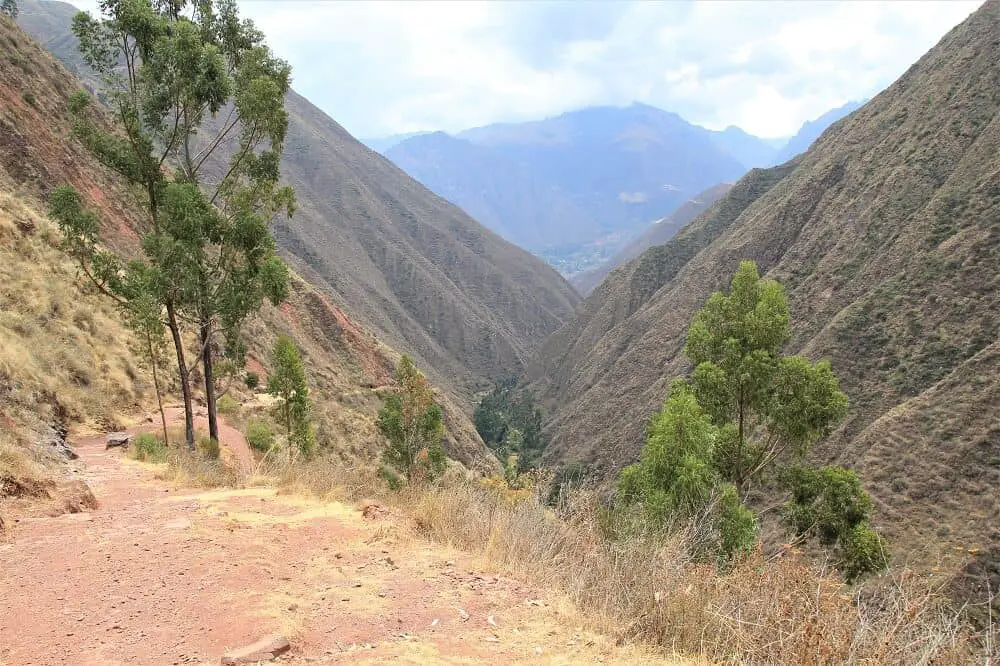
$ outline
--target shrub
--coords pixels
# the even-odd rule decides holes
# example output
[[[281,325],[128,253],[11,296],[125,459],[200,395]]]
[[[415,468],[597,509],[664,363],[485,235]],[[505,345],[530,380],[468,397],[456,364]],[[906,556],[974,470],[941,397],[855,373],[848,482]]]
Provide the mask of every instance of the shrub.
[[[159,438],[151,434],[140,434],[135,439],[132,446],[132,457],[137,460],[145,462],[156,463],[161,463],[166,462],[168,454],[168,449],[166,444]]]
[[[387,396],[378,416],[378,427],[388,442],[382,456],[383,465],[390,466],[410,482],[435,480],[445,472],[447,458],[441,444],[444,429],[442,408],[434,401],[432,389],[424,376],[409,357],[404,355],[397,366],[396,377],[397,392]]]
[[[836,545],[838,552],[839,566],[849,582],[864,574],[885,569],[889,563],[886,546],[868,522],[873,502],[863,489],[855,472],[841,467],[829,466],[817,469],[800,467],[790,469],[784,479],[791,492],[793,497],[784,510],[784,519],[799,535],[816,535],[824,545]]]
[[[257,388],[260,382],[260,378],[258,374],[253,372],[247,372],[244,378],[244,382],[248,389],[253,390]]]
[[[217,400],[217,411],[220,413],[229,415],[237,412],[239,408],[239,404],[232,396],[225,394]]]
[[[247,440],[251,448],[260,452],[267,452],[273,448],[275,441],[274,436],[268,424],[262,421],[251,421],[248,425],[246,434]]]
[[[24,102],[33,107],[37,107],[37,102],[35,97],[33,93],[29,91],[25,91],[22,95],[22,98]]]
[[[198,449],[202,456],[208,459],[217,460],[220,456],[220,447],[219,443],[216,439],[209,437],[203,437],[199,439],[198,445]]]

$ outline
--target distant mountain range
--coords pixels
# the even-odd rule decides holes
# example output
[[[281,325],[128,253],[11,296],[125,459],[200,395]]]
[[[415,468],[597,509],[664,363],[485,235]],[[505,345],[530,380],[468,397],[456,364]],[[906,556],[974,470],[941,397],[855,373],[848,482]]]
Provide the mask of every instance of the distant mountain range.
[[[538,121],[494,124],[449,135],[442,132],[423,132],[366,140],[366,145],[383,153],[414,178],[508,240],[541,256],[565,275],[574,276],[602,265],[645,231],[653,220],[660,219],[706,190],[724,182],[734,182],[751,168],[773,166],[806,149],[829,124],[859,107],[852,102],[808,123],[789,141],[758,138],[735,126],[716,132],[690,123],[676,114],[636,102],[628,107],[593,107]]]

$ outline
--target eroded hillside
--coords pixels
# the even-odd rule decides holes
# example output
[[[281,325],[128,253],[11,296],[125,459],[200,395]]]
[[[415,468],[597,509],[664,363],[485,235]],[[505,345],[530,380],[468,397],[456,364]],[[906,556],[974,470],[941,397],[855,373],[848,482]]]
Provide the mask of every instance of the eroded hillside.
[[[112,303],[92,290],[60,247],[60,233],[44,214],[49,190],[62,183],[73,184],[101,214],[103,239],[124,256],[136,251],[137,208],[127,189],[72,139],[66,101],[79,85],[60,63],[7,20],[0,22],[0,41],[6,49],[0,64],[0,255],[3,265],[0,378],[3,401],[0,408],[11,443],[21,446],[47,442],[58,444],[69,424],[87,422],[102,429],[113,429],[153,406],[152,380],[134,341],[124,328]],[[373,420],[382,402],[377,390],[389,384],[398,355],[307,281],[294,275],[291,296],[280,308],[265,307],[248,332],[252,367],[266,372],[269,348],[278,332],[288,332],[303,351],[311,383],[315,386],[320,442],[350,458],[373,459],[382,444]],[[490,469],[496,464],[462,411],[441,393],[448,430],[445,443],[448,454],[469,466]]]
[[[645,422],[662,401],[670,380],[691,370],[682,350],[691,316],[712,291],[723,288],[743,257],[752,259],[788,289],[794,332],[788,351],[831,360],[852,406],[843,426],[816,448],[815,458],[859,468],[878,505],[880,525],[909,552],[947,546],[984,548],[1000,538],[997,519],[1000,481],[1000,368],[997,364],[1000,317],[1000,2],[990,0],[875,99],[826,131],[807,153],[779,168],[751,171],[723,198],[665,245],[653,248],[613,274],[583,303],[576,318],[546,342],[533,373],[535,386],[553,415],[551,462],[583,461],[607,476],[639,455]]]
[[[293,219],[279,222],[275,230],[281,254],[332,305],[342,310],[393,347],[413,356],[426,373],[465,409],[473,392],[493,376],[520,370],[533,349],[570,317],[579,299],[569,284],[544,262],[489,231],[452,204],[431,193],[382,156],[364,146],[308,100],[291,91],[285,102],[290,121],[281,165],[283,178],[296,188],[298,209]],[[28,0],[19,19],[24,29],[45,45],[71,70],[82,67],[69,26],[76,9],[67,3],[50,0]]]

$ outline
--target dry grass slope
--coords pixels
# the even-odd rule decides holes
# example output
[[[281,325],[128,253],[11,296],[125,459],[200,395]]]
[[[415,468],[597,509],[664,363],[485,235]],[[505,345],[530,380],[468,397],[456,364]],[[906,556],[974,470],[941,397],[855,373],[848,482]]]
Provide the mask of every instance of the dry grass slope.
[[[124,328],[112,302],[96,294],[59,247],[59,231],[43,213],[50,188],[63,183],[73,184],[102,215],[104,240],[125,256],[136,250],[137,207],[127,189],[71,139],[66,99],[79,85],[58,62],[4,17],[0,16],[0,42],[6,47],[0,59],[0,362],[0,417],[2,424],[3,467],[33,478],[62,473],[65,460],[55,454],[69,426],[82,426],[101,431],[112,430],[155,406],[150,374],[130,334]],[[265,375],[270,347],[278,331],[288,331],[303,350],[314,391],[320,442],[344,459],[372,461],[383,443],[374,422],[381,403],[379,391],[389,385],[398,354],[364,329],[307,282],[295,276],[291,299],[280,308],[268,308],[250,325],[251,368]],[[496,465],[463,412],[443,393],[447,428],[446,451],[467,466],[490,470]],[[167,373],[168,400],[177,396]],[[232,390],[246,392],[237,383]]]
[[[645,421],[663,399],[669,379],[690,371],[681,349],[691,317],[709,294],[725,286],[741,258],[751,258],[788,289],[794,332],[788,351],[831,360],[853,405],[844,426],[816,448],[815,459],[857,467],[880,508],[878,519],[903,552],[932,561],[956,546],[996,552],[996,496],[1000,434],[996,429],[998,357],[995,351],[1000,318],[1000,2],[989,0],[882,94],[826,131],[809,152],[780,168],[751,171],[727,195],[670,241],[614,272],[582,305],[576,318],[546,342],[533,369],[535,385],[553,416],[552,462],[587,461],[608,476],[639,454]],[[996,561],[981,568],[992,571],[994,591],[1000,584]]]

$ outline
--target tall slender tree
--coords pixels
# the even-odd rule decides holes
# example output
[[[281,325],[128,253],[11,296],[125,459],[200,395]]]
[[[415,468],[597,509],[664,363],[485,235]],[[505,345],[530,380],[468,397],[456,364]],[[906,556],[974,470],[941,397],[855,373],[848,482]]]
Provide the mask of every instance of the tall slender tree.
[[[185,410],[186,441],[193,447],[194,438],[190,372],[184,353],[182,325],[191,324],[199,335],[212,437],[218,438],[212,365],[213,333],[221,326],[233,351],[239,353],[239,327],[268,298],[277,303],[287,292],[287,271],[275,255],[267,224],[280,211],[290,214],[295,200],[290,188],[278,186],[278,165],[288,119],[283,106],[291,75],[288,65],[272,55],[252,22],[240,19],[234,0],[101,0],[98,19],[83,11],[74,17],[73,28],[85,61],[102,76],[105,95],[119,127],[106,132],[87,109],[88,97],[80,92],[71,100],[76,134],[103,163],[140,189],[148,223],[140,231],[144,259],[126,265],[98,247],[94,226],[64,190],[52,207],[70,213],[59,219],[87,274],[126,310],[137,295],[122,288],[139,283],[127,276],[130,270],[144,273],[147,292],[161,304],[174,347]],[[220,178],[204,179],[203,170],[223,164]]]

